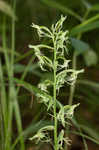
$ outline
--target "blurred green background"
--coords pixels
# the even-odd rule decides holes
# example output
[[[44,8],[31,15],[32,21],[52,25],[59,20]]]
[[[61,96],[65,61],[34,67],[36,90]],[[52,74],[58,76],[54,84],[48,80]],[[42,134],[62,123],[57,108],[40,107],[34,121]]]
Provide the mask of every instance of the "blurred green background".
[[[68,104],[68,99],[71,104],[80,103],[80,105],[75,112],[76,123],[74,122],[71,129],[72,133],[71,134],[72,144],[69,148],[72,150],[87,150],[86,145],[83,140],[84,138],[88,146],[88,150],[99,150],[99,82],[99,0],[32,0],[1,0],[0,3],[0,85],[0,115],[1,113],[0,122],[1,137],[0,140],[1,150],[7,150],[18,149],[22,150],[27,149],[27,150],[44,149],[51,149],[50,145],[41,144],[36,146],[35,143],[28,140],[30,136],[34,134],[39,128],[51,122],[48,118],[45,106],[37,102],[35,95],[37,91],[37,84],[41,81],[52,76],[48,73],[42,73],[34,57],[32,49],[27,48],[29,44],[47,43],[49,41],[38,39],[36,32],[31,27],[32,22],[39,25],[44,25],[49,27],[59,19],[62,14],[67,17],[66,21],[64,24],[64,29],[69,30],[70,43],[68,47],[68,53],[67,58],[72,60],[72,64],[71,64],[74,69],[79,69],[84,68],[85,72],[78,77],[76,85],[72,87],[66,86],[61,90],[59,98],[62,104]],[[15,79],[12,84],[11,78]],[[11,136],[7,136],[6,134],[10,134],[11,132]],[[80,128],[81,134],[78,128]]]

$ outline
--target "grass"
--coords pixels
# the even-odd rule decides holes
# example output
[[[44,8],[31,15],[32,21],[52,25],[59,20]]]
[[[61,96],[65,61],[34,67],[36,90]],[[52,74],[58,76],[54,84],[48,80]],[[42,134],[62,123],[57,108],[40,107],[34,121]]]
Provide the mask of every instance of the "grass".
[[[2,122],[3,130],[1,130],[5,133],[2,136],[2,149],[4,150],[4,149],[8,150],[11,149],[12,145],[12,134],[13,132],[12,127],[12,123],[13,117],[15,117],[17,125],[17,128],[20,135],[22,132],[22,128],[21,117],[19,107],[17,96],[15,85],[13,81],[14,73],[14,66],[15,48],[15,19],[12,17],[11,38],[12,36],[11,47],[11,55],[8,54],[7,49],[6,31],[6,24],[7,26],[6,20],[7,20],[5,15],[4,14],[3,25],[2,31],[3,43],[4,54],[6,69],[6,79],[5,81],[4,74],[2,66],[2,64],[0,61],[0,77],[1,85],[0,87],[2,92],[1,99],[1,106],[3,114],[1,112],[2,118]],[[25,149],[24,140],[22,136],[20,139],[20,148],[23,150]],[[13,6],[13,10],[15,11],[16,2],[15,0],[12,4]],[[8,93],[6,93],[6,81],[7,81],[9,85],[8,88]],[[4,123],[3,121],[4,119]]]

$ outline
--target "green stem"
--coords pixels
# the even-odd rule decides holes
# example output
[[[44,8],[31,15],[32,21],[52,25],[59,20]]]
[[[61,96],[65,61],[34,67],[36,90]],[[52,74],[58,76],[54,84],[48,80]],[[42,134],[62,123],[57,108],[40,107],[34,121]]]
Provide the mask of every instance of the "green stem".
[[[72,105],[74,95],[75,91],[75,84],[71,86],[70,89],[70,93],[69,100],[68,104],[71,105]],[[77,55],[76,57],[76,52],[74,52],[73,59],[72,68],[75,69],[76,69],[76,59]]]
[[[16,19],[12,18],[12,25],[11,23],[12,28],[11,37],[12,38],[11,41],[12,39],[11,44],[11,51],[12,49],[11,58],[11,76],[13,76],[14,72],[14,58],[15,54],[14,56],[15,50],[15,20]],[[11,2],[13,3],[12,4],[14,13],[15,13],[16,7],[16,0],[15,0]]]
[[[5,149],[4,148],[4,142],[5,144],[4,140],[5,141],[4,135],[5,137],[4,132],[4,127],[3,114],[2,105],[0,100],[0,135],[1,141],[0,142],[1,146],[1,150]]]
[[[10,63],[7,51],[6,38],[6,16],[4,15],[3,19],[2,32],[2,36],[3,40],[2,43],[4,51],[5,65],[6,63],[8,77],[9,77],[10,71],[10,65],[9,61]]]
[[[58,150],[57,143],[57,120],[56,107],[56,68],[57,70],[56,61],[56,45],[54,42],[54,85],[53,90],[54,104],[54,141],[55,147],[54,145],[55,150]]]
[[[29,62],[25,68],[25,69],[21,77],[21,80],[24,80],[25,76],[26,77],[28,70],[29,67],[32,63],[35,58],[35,55],[33,55]],[[17,95],[20,90],[20,86],[18,86],[17,91]]]
[[[70,89],[70,94],[69,98],[68,105],[72,105],[74,95],[75,91],[75,84],[71,86]],[[76,53],[75,51],[73,57],[72,68],[75,69],[76,69]],[[69,136],[68,130],[69,132],[69,126],[67,124],[66,131],[67,131],[66,135]],[[66,143],[65,148],[67,150],[68,150],[68,147]]]

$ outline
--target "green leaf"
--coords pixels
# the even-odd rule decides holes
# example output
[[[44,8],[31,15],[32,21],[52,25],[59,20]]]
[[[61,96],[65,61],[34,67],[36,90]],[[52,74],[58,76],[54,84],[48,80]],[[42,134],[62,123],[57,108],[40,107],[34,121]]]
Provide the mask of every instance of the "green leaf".
[[[18,84],[25,88],[26,89],[30,92],[36,95],[38,94],[39,96],[42,95],[40,96],[46,98],[50,100],[49,103],[52,101],[52,97],[45,92],[40,90],[41,89],[37,88],[34,86],[24,81],[20,80],[16,78],[14,78],[14,81]]]
[[[86,66],[90,66],[95,65],[97,64],[98,60],[97,54],[92,50],[87,50],[89,51],[86,51],[83,55],[86,65]]]
[[[89,126],[88,120],[86,123],[84,120],[84,125],[78,123],[74,117],[72,120],[72,121],[76,128],[77,127],[79,131],[80,132],[77,132],[73,131],[72,133],[82,136],[83,139],[85,139],[85,138],[97,144],[99,144],[99,139],[98,141],[99,137],[98,133],[95,129],[94,131],[91,126]],[[82,131],[80,130],[83,130],[86,134],[87,132],[87,135],[82,133]],[[69,132],[71,132],[70,130]]]
[[[0,2],[0,11],[1,11],[11,17],[15,20],[17,19],[16,15],[14,13],[10,5],[6,2],[2,0]]]
[[[86,42],[73,38],[71,38],[71,43],[75,50],[77,55],[84,53],[87,49],[88,51],[90,47],[89,46]]]
[[[0,103],[1,107],[0,108],[1,109],[2,106],[2,110],[0,112],[2,111],[3,118],[4,120],[3,119],[4,123],[3,125],[4,127],[3,128],[5,129],[5,133],[6,133],[7,127],[7,122],[8,116],[7,117],[8,114],[7,105],[7,101],[6,97],[7,99],[6,94],[6,90],[4,78],[4,75],[2,67],[1,60],[0,61],[0,92],[1,90],[0,94],[1,92],[0,97]],[[0,123],[1,124],[1,120]],[[0,126],[1,128],[1,125]],[[0,131],[1,131],[1,130],[0,129]],[[2,136],[2,138],[3,138],[3,137]]]
[[[39,89],[32,85],[24,81],[20,80],[16,78],[14,78],[14,81],[18,84],[19,84],[30,92],[35,94],[39,93],[40,94],[44,94],[44,92],[43,92]]]
[[[99,23],[96,22],[95,24],[91,24],[91,23],[94,23],[95,22],[95,20],[99,19],[99,14],[96,15],[94,17],[92,17],[86,20],[87,20],[80,24],[80,25],[78,25],[71,30],[70,35],[75,35],[75,34],[82,32],[81,29],[83,28],[84,31],[86,31],[86,28],[87,28],[87,31],[89,31],[91,27],[91,30],[94,29],[92,28],[94,26],[95,29],[97,27],[97,28],[99,27]],[[97,26],[95,25],[97,23],[98,25]],[[89,26],[90,23],[91,25]],[[85,30],[84,30],[85,27]],[[92,25],[94,25],[92,26]],[[92,26],[92,27],[91,26]]]
[[[94,82],[89,80],[77,80],[77,84],[89,85],[88,86],[99,91],[99,83]]]
[[[95,21],[95,20],[99,19],[99,14],[96,15],[86,20],[82,23],[78,26],[83,26],[90,23]]]
[[[60,4],[60,3],[50,0],[51,1],[47,0],[41,0],[41,1],[49,6],[50,6],[59,10],[62,11],[62,12],[70,15],[73,16],[80,21],[82,21],[82,20],[81,16],[80,16],[69,8]]]
[[[36,87],[22,80],[16,79],[18,78],[13,78],[13,79],[16,83],[20,85],[30,92],[36,95],[36,94],[40,94],[43,95],[51,100],[50,103],[52,101],[52,97],[43,91],[42,91]],[[62,105],[58,100],[57,102],[57,107],[60,108],[62,107]]]
[[[95,137],[91,137],[85,134],[78,132],[74,131],[72,132],[68,131],[71,133],[73,133],[82,137],[85,139],[86,139],[98,145],[99,145],[99,141],[95,139],[93,138]]]
[[[22,73],[26,70],[24,69],[28,66],[21,64],[15,64],[14,67],[14,72],[17,73]],[[38,69],[38,65],[36,64],[32,64],[34,65],[30,65],[27,70],[27,72],[34,73],[34,69],[35,71],[37,67]]]
[[[90,8],[90,11],[99,11],[99,4],[98,3],[94,5]]]
[[[99,145],[99,135],[97,131],[96,132],[95,128],[93,129],[90,125],[86,124],[88,125],[83,124],[85,125],[81,124],[79,124],[80,127],[87,133],[96,140],[97,140],[97,141]]]
[[[99,21],[94,21],[96,22],[89,23],[81,26],[79,25],[71,29],[73,30],[70,31],[70,35],[73,36],[78,34],[82,32],[83,33],[93,30],[99,28]]]

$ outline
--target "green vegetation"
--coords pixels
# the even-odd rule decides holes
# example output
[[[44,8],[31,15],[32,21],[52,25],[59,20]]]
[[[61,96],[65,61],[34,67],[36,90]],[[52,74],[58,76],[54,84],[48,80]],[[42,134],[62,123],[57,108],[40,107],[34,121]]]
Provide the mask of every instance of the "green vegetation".
[[[43,103],[47,106],[47,110],[51,110],[52,112],[51,116],[53,116],[54,120],[54,126],[52,126],[42,127],[45,129],[43,132],[41,128],[36,135],[34,135],[32,139],[38,138],[38,142],[41,140],[46,139],[45,142],[51,142],[51,140],[47,134],[46,136],[47,133],[44,134],[44,131],[46,132],[46,130],[52,130],[54,129],[54,149],[56,150],[63,149],[63,143],[66,142],[66,144],[69,144],[69,141],[66,136],[66,138],[64,138],[64,130],[62,129],[58,136],[58,122],[59,120],[64,127],[66,126],[66,119],[71,119],[73,116],[74,108],[78,106],[78,105],[79,104],[70,106],[71,105],[62,106],[60,103],[61,107],[59,109],[58,114],[56,110],[57,108],[57,101],[56,99],[59,93],[60,88],[64,85],[65,82],[71,85],[71,86],[76,83],[75,82],[77,78],[77,74],[78,74],[84,71],[83,70],[77,71],[76,71],[72,69],[68,69],[69,64],[70,60],[67,60],[65,57],[65,53],[67,53],[67,50],[66,45],[68,41],[68,31],[62,31],[63,22],[64,22],[66,18],[62,16],[61,17],[61,18],[55,25],[53,24],[50,31],[48,28],[47,28],[43,26],[39,26],[34,24],[32,24],[32,27],[37,29],[37,30],[39,37],[45,37],[51,39],[52,44],[53,46],[51,47],[47,45],[36,45],[38,46],[33,45],[29,45],[29,47],[34,49],[35,54],[39,61],[39,64],[43,72],[44,71],[48,71],[50,68],[53,77],[52,80],[47,79],[38,85],[41,90],[44,91],[43,95],[38,93],[37,96],[40,100]],[[45,48],[48,48],[53,55],[52,56],[53,59],[52,60],[48,57],[43,54],[41,50]],[[53,87],[53,95],[52,97],[49,95],[50,91],[48,91],[48,87],[51,86],[52,89]],[[48,69],[44,69],[47,67],[48,67]]]
[[[50,149],[60,150],[61,149],[65,150],[77,148],[79,149],[90,150],[90,143],[94,150],[99,149],[99,121],[98,117],[99,111],[98,109],[99,105],[99,77],[98,79],[99,69],[99,39],[98,35],[99,31],[99,4],[98,0],[89,0],[91,1],[83,0],[64,0],[60,1],[44,0],[37,1],[33,0],[26,1],[20,0],[5,1],[1,0],[0,3],[0,77],[0,150],[26,150],[31,149],[35,150]],[[33,21],[32,28],[30,26]],[[37,36],[37,32],[39,36],[39,40]],[[67,15],[67,18],[63,17]],[[77,78],[78,73],[79,77]]]

